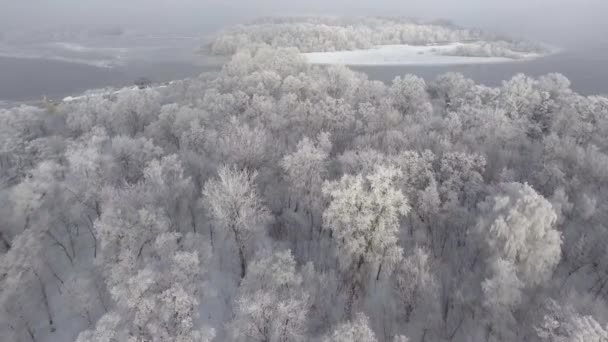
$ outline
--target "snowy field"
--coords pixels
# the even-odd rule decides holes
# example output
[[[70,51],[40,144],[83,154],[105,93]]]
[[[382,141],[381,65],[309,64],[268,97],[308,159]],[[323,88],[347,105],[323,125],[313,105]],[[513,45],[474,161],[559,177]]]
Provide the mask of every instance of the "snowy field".
[[[461,65],[468,64],[501,63],[535,59],[542,56],[537,54],[521,54],[520,58],[515,59],[503,57],[476,57],[454,56],[447,55],[456,48],[467,45],[463,43],[450,43],[452,44],[427,46],[397,45],[383,45],[372,49],[364,50],[304,53],[304,55],[310,64],[338,64],[358,66],[364,66],[413,65]]]

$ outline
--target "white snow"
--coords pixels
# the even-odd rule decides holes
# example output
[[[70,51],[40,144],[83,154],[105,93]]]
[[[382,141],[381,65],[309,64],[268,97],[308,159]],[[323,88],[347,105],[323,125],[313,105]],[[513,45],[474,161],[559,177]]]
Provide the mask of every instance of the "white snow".
[[[62,99],[63,102],[72,102],[83,98],[83,96],[76,97],[70,96],[68,96]]]
[[[136,86],[131,87],[125,87],[115,91],[110,91],[106,89],[95,90],[91,90],[84,94],[79,96],[69,96],[62,98],[62,102],[66,103],[78,101],[93,97],[100,97],[110,95],[117,95],[129,91],[136,91],[141,90]],[[153,88],[162,88],[167,87],[162,85]]]
[[[67,50],[79,52],[84,52],[92,50],[91,48],[79,44],[67,42],[58,42],[53,44],[55,45],[55,46],[65,50]]]
[[[467,45],[464,43],[450,43],[452,44],[427,46],[399,45],[384,45],[365,50],[340,51],[332,52],[316,52],[303,54],[309,63],[314,64],[335,64],[367,66],[398,65],[456,65],[469,64],[500,63],[534,59],[541,56],[537,54],[522,54],[520,59],[516,59],[501,57],[476,57],[454,56],[444,55],[451,50],[460,46]]]
[[[25,59],[32,59],[49,60],[62,62],[88,65],[100,68],[110,69],[116,66],[123,65],[124,63],[120,61],[107,60],[99,59],[93,59],[73,58],[65,57],[49,54],[41,54],[22,52],[8,52],[0,50],[0,57],[10,58]]]

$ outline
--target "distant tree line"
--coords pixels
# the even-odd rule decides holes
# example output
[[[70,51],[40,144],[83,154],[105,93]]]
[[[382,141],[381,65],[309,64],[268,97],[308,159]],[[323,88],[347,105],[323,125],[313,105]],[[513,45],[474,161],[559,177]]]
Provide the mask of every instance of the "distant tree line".
[[[367,49],[380,45],[408,44],[413,45],[433,45],[460,42],[483,42],[474,48],[463,50],[453,50],[451,54],[485,57],[517,57],[523,52],[531,52],[540,53],[547,52],[547,48],[537,43],[514,40],[496,35],[485,33],[479,30],[461,28],[444,21],[425,22],[404,18],[342,18],[320,17],[280,17],[278,18],[265,18],[246,25],[238,25],[227,29],[220,33],[210,45],[211,53],[219,55],[231,55],[244,47],[255,48],[262,46],[278,48],[296,47],[302,52],[320,52],[361,49]]]

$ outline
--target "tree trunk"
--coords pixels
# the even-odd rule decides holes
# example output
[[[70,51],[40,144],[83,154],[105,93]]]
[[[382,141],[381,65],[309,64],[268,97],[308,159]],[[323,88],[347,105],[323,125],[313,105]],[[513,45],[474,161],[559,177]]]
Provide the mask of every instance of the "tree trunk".
[[[310,241],[312,241],[314,236],[314,217],[312,211],[313,210],[309,211],[310,229]]]
[[[242,247],[239,247],[239,255],[240,261],[241,274],[240,276],[242,280],[245,277],[246,273],[246,261],[244,256],[244,252]]]
[[[235,240],[237,245],[239,257],[240,265],[240,278],[242,279],[245,277],[246,273],[246,260],[244,254],[244,249],[245,247],[240,235],[238,231],[235,227],[232,227],[232,230],[235,236]]]
[[[43,303],[45,307],[51,332],[55,332],[55,329],[52,314],[51,312],[47,294],[46,289],[42,280],[39,275],[35,272],[34,273],[38,279],[40,284],[42,296],[43,298]]]
[[[87,224],[86,226],[93,240],[94,248],[94,258],[96,258],[97,254],[97,240],[94,232],[92,226],[93,228],[93,221],[89,219],[92,225]]]
[[[86,310],[85,308],[86,319],[87,317],[88,326],[86,327],[91,327],[93,323],[91,317],[89,310]]]
[[[108,310],[107,306],[104,301],[102,292],[101,291],[97,285],[97,283],[98,282],[94,281],[95,288],[96,290],[97,296],[102,307],[107,314]]]
[[[189,207],[191,222],[192,229],[194,233],[197,233],[196,219],[195,210],[192,204]]]
[[[55,243],[55,245],[59,246],[60,248],[66,256],[69,261],[72,266],[73,264],[73,258],[70,254],[67,247],[60,241],[58,239],[55,235],[52,234],[50,230],[45,232]]]
[[[2,242],[6,250],[6,251],[10,250],[11,246],[10,242],[8,241],[2,232],[0,232],[0,239]]]
[[[72,232],[69,225],[65,223],[64,228],[65,229],[69,239],[69,249],[71,253],[72,257],[72,259],[75,259],[76,257],[76,251],[74,245],[74,238]]]
[[[213,224],[211,224],[209,225],[210,243],[212,251],[213,253],[214,251],[214,231]]]
[[[423,332],[421,339],[421,342],[425,342],[426,341],[427,329],[424,329]]]
[[[410,322],[412,311],[413,313],[413,306],[411,304],[407,304],[405,308],[405,322],[408,323]]]
[[[376,281],[378,281],[382,270],[382,263],[380,263],[378,269],[376,279]]]
[[[33,342],[37,342],[35,335],[29,323],[23,317],[21,318],[24,322],[25,327],[26,325],[26,330],[32,341]]]
[[[353,282],[353,283],[350,289],[348,298],[346,303],[345,312],[347,319],[352,319],[352,310],[356,295],[357,289],[357,282]]]

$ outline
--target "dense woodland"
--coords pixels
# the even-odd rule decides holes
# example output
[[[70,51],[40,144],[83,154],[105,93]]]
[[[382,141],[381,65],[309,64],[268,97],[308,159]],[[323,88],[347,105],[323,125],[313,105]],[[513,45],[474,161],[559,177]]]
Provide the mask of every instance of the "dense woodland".
[[[508,38],[500,35],[483,32],[479,30],[462,28],[444,21],[427,22],[404,18],[385,18],[381,17],[351,18],[311,17],[286,18],[270,18],[262,19],[246,25],[240,25],[226,29],[211,42],[209,48],[212,53],[218,55],[232,55],[241,48],[268,47],[280,48],[295,47],[302,52],[322,52],[346,50],[367,49],[380,45],[438,45],[451,43],[464,42],[472,45],[452,49],[446,54],[462,56],[519,58],[522,53],[546,53],[551,50],[542,44]]]
[[[519,74],[496,89],[480,85],[453,72],[428,83],[412,74],[399,77],[387,85],[342,66],[308,66],[296,49],[258,47],[237,52],[220,72],[153,88],[124,90],[106,95],[93,95],[43,108],[24,106],[0,111],[0,341],[142,342],[147,341],[399,341],[507,341],[584,342],[608,341],[608,190],[608,98],[575,94],[566,78],[555,73],[535,79]]]

